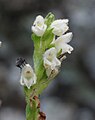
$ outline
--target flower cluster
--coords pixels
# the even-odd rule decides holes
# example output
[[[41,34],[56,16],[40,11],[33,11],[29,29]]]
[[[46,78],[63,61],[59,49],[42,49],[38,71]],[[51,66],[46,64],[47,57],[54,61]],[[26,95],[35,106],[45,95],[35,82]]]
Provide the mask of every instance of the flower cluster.
[[[54,74],[55,74],[54,77],[58,72],[58,70],[61,65],[61,60],[65,58],[65,55],[63,54],[68,53],[70,54],[73,50],[73,46],[72,48],[68,43],[71,41],[73,34],[72,36],[72,32],[65,33],[67,32],[69,28],[68,25],[69,20],[67,19],[57,19],[59,20],[55,20],[50,24],[49,28],[52,29],[52,33],[54,34],[54,38],[52,39],[51,46],[54,46],[50,48],[51,49],[46,50],[43,56],[43,60],[44,66],[45,67],[47,76],[49,77]],[[33,27],[32,25],[32,30],[37,36],[41,36],[41,38],[44,34],[48,26],[45,23],[45,19],[41,16],[37,16],[35,21],[34,22]],[[61,56],[62,54],[62,58],[58,56]],[[59,57],[60,59],[57,58]]]
[[[72,54],[70,53],[73,51],[73,47],[68,44],[71,40],[73,35],[72,32],[67,32],[69,29],[68,22],[70,21],[67,19],[62,19],[54,20],[54,15],[50,13],[44,18],[40,15],[37,16],[34,22],[32,28],[31,26],[32,32],[33,32],[32,37],[34,44],[34,64],[35,74],[32,68],[29,64],[25,64],[23,68],[22,66],[21,80],[20,81],[21,85],[23,85],[27,86],[28,89],[35,84],[36,84],[36,81],[42,81],[40,80],[44,78],[44,76],[45,72],[48,79],[52,79],[58,74],[60,66],[61,66],[61,62],[66,58],[66,53]]]

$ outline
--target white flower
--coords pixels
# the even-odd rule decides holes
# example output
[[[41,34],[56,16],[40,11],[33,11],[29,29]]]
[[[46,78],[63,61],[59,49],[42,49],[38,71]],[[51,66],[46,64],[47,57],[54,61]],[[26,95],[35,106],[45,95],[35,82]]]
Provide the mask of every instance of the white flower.
[[[48,77],[52,74],[57,74],[58,72],[58,68],[60,67],[61,63],[57,58],[57,56],[56,58],[57,53],[56,49],[53,47],[51,48],[45,52],[43,56],[44,62],[44,66],[46,70],[46,73]]]
[[[60,36],[66,32],[69,28],[68,25],[68,21],[70,20],[66,19],[58,19],[60,20],[56,20],[51,24],[51,28],[53,28],[53,31],[52,31],[55,35]]]
[[[35,74],[32,68],[29,64],[26,64],[22,69],[21,77],[20,82],[21,86],[22,85],[28,86],[27,87],[29,90],[31,86],[35,84],[36,84],[36,79],[37,79]]]
[[[42,36],[44,33],[47,27],[46,23],[45,25],[44,22],[44,18],[43,17],[39,15],[40,16],[37,16],[35,21],[34,22],[34,23],[32,27],[32,31],[38,36]]]
[[[66,43],[69,43],[71,41],[73,34],[72,36],[72,32],[70,32],[68,33],[63,35],[57,38],[55,41],[53,39],[53,44],[54,44],[57,51],[58,53],[61,49],[62,50],[62,54],[66,53],[70,53],[69,54],[73,51],[73,47],[72,47],[68,44]]]

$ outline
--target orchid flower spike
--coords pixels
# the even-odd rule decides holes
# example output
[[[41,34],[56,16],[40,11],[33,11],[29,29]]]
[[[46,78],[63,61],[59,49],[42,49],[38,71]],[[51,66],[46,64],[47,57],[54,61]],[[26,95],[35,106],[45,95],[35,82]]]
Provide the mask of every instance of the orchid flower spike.
[[[36,21],[35,19],[34,23],[32,27],[32,31],[38,36],[42,36],[44,33],[47,27],[46,23],[45,25],[44,22],[44,18],[40,15],[39,14],[36,18]]]
[[[29,90],[31,86],[35,84],[36,84],[36,80],[37,78],[32,68],[29,64],[26,64],[22,69],[21,75],[20,84],[26,86]]]
[[[58,68],[60,67],[61,63],[56,56],[57,56],[57,52],[55,48],[53,47],[49,49],[44,53],[43,58],[44,62],[44,66],[46,70],[46,73],[48,77],[52,74],[57,74],[58,72]]]
[[[52,31],[55,35],[60,36],[66,32],[69,28],[68,25],[68,21],[70,20],[66,19],[58,19],[60,20],[55,20],[53,23],[52,21],[51,28],[53,28],[53,31]]]

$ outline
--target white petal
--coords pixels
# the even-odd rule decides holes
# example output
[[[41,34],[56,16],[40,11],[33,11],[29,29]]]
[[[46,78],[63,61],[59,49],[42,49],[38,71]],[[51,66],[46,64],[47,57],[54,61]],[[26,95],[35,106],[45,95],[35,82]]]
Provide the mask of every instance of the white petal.
[[[25,84],[28,88],[29,90],[30,88],[33,84],[33,79],[28,80],[25,78],[24,77],[24,82]]]
[[[48,59],[44,58],[44,67],[47,68],[49,67],[47,66],[51,66],[51,63]]]
[[[65,23],[64,25],[63,25],[60,27],[54,27],[53,31],[52,31],[55,35],[60,36],[66,32],[69,28]],[[62,28],[62,26],[63,26],[63,27]]]
[[[44,33],[47,27],[47,25],[43,24],[45,25],[38,27],[40,26],[32,26],[32,31],[38,36],[42,36]]]
[[[52,28],[56,26],[57,27],[59,27],[64,24],[68,24],[68,21],[70,20],[66,19],[57,19],[59,20],[55,20],[51,25]]]
[[[67,19],[63,19],[63,22],[67,24],[68,24],[69,20]]]
[[[72,32],[68,32],[70,33],[65,34],[63,38],[63,39],[65,43],[69,43],[72,39],[73,35]]]
[[[55,61],[53,61],[56,56],[57,52],[55,48],[53,47],[51,48],[45,52],[43,56],[44,62],[44,67],[47,68],[49,66],[53,66],[53,62]]]
[[[59,37],[55,40],[55,41],[56,46],[59,42],[61,44],[65,43],[69,43],[71,40],[73,36],[72,32],[68,32],[70,33],[67,33]]]
[[[58,19],[60,20],[56,20],[51,24],[51,28],[53,28],[53,33],[58,36],[60,36],[66,32],[69,28],[67,25],[68,24],[68,20],[66,19],[62,19],[64,20]]]
[[[61,64],[61,63],[56,57],[55,60],[56,66],[60,66]]]
[[[34,25],[39,25],[37,26],[44,24],[44,18],[40,15],[38,15],[35,20],[34,23]]]
[[[32,31],[38,36],[42,36],[44,33],[44,31],[39,29],[39,28],[32,26]]]
[[[62,47],[62,54],[67,53],[71,54],[72,50],[73,52],[73,47],[67,44],[63,44]]]
[[[51,48],[45,51],[47,52],[44,53],[44,57],[48,58],[50,56],[51,57],[55,57],[57,53],[56,49],[54,48],[56,47],[53,47]]]

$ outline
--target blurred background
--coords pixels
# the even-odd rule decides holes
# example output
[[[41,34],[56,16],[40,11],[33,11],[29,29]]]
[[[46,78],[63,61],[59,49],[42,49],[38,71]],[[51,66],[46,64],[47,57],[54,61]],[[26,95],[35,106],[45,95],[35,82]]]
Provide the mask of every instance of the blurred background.
[[[16,58],[20,57],[24,57],[32,66],[33,64],[32,60],[33,50],[33,43],[31,39],[31,26],[36,16],[40,14],[45,17],[49,11],[55,14],[56,18],[67,18],[71,21],[69,22],[70,28],[74,35],[73,39],[70,44],[75,48],[71,55],[68,55],[67,60],[63,61],[60,73],[56,78],[43,93],[41,96],[41,105],[42,109],[47,115],[47,120],[95,120],[95,0],[0,0],[0,40],[3,43],[0,49],[0,120],[25,120],[25,102],[23,90],[19,83],[20,75],[20,71],[15,65]]]

